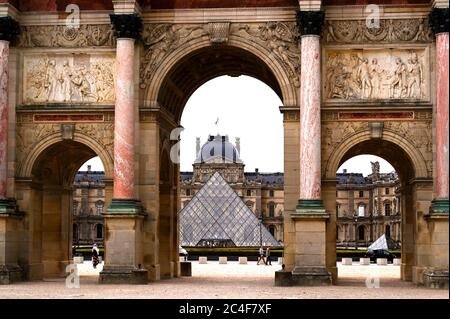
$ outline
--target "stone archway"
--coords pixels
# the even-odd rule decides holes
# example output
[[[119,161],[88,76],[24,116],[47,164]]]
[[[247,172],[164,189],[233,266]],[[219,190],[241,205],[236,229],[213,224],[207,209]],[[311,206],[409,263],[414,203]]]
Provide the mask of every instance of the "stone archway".
[[[81,165],[88,160],[98,155],[92,148],[83,143],[73,140],[64,140],[58,139],[54,141],[50,138],[43,141],[33,150],[22,167],[23,176],[17,178],[18,205],[24,212],[24,230],[27,235],[27,240],[23,242],[23,248],[22,265],[26,278],[32,280],[50,277],[66,277],[66,266],[71,263],[72,244],[74,227],[72,222],[73,196],[73,183],[76,173]],[[106,162],[105,168],[109,166]]]
[[[285,185],[291,185],[291,189],[296,187],[295,173],[289,174],[289,170],[297,170],[298,160],[298,145],[299,141],[296,137],[299,123],[295,121],[298,108],[297,94],[298,89],[290,79],[290,75],[280,58],[257,41],[250,38],[244,39],[238,35],[230,35],[227,42],[219,45],[212,43],[208,36],[203,35],[177,47],[162,59],[142,90],[145,108],[141,108],[139,140],[143,141],[139,150],[140,157],[146,161],[139,161],[140,173],[139,198],[148,211],[154,212],[154,217],[144,222],[144,233],[157,237],[144,244],[144,267],[149,270],[149,280],[157,280],[164,277],[177,275],[178,259],[175,250],[178,239],[178,226],[177,214],[179,207],[179,194],[178,167],[170,161],[168,156],[178,137],[171,136],[172,130],[178,126],[186,102],[193,92],[204,83],[218,76],[227,75],[235,76],[246,75],[259,79],[273,89],[285,105],[289,106],[289,120],[285,121],[285,135],[289,142],[284,141],[286,146],[285,157],[285,171],[289,177],[285,179]],[[171,242],[170,248],[166,248],[170,255],[168,262],[173,264],[170,268],[162,265],[163,255],[168,253],[161,250],[164,242]],[[165,216],[172,221],[168,230],[161,232],[162,218],[170,211],[171,216]],[[291,208],[294,209],[298,199],[296,194],[287,198]],[[151,191],[156,191],[159,197],[150,196]],[[167,176],[166,171],[172,173],[166,182]],[[158,167],[159,171],[153,169],[149,167]],[[169,194],[172,202],[167,202]],[[158,144],[151,146],[150,141]]]
[[[331,183],[339,166],[347,160],[355,156],[365,154],[380,156],[389,162],[399,175],[401,185],[400,192],[402,217],[401,228],[402,226],[401,250],[402,254],[401,279],[420,282],[424,268],[431,265],[433,261],[429,253],[430,245],[429,239],[430,235],[425,217],[431,204],[433,190],[432,185],[432,180],[427,174],[426,163],[419,150],[397,135],[391,132],[386,132],[381,139],[374,139],[370,137],[370,132],[360,132],[347,139],[336,148],[326,167],[327,180],[324,200],[327,207],[334,207],[336,203],[334,194],[336,190],[335,183]],[[336,219],[330,217],[327,237],[331,238],[330,229],[336,229]],[[329,265],[334,264],[335,257],[332,253],[328,253],[327,258]],[[334,246],[330,240],[327,245]],[[354,237],[359,240],[357,232]]]

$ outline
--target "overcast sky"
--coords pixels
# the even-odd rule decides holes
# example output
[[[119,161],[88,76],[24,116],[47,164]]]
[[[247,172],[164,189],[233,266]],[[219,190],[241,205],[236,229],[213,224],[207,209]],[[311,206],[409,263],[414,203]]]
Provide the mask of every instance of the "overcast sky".
[[[283,128],[282,115],[279,110],[282,102],[272,89],[262,82],[253,78],[245,76],[236,77],[222,76],[209,81],[199,88],[190,98],[182,114],[181,125],[185,128],[181,135],[181,160],[180,167],[182,171],[192,171],[192,164],[195,159],[196,137],[200,137],[202,145],[210,134],[228,135],[230,140],[234,145],[236,136],[241,138],[241,158],[244,162],[246,171],[250,172],[258,168],[260,172],[283,172]],[[380,172],[390,172],[394,170],[389,163],[378,157],[370,155],[361,155],[353,158],[344,163],[337,172],[342,172],[343,168],[350,172],[362,172],[365,176],[371,173],[370,161],[380,161]],[[80,170],[85,170],[87,165],[91,165],[93,170],[104,170],[99,158],[94,158],[83,165]],[[218,125],[215,124],[218,118]]]

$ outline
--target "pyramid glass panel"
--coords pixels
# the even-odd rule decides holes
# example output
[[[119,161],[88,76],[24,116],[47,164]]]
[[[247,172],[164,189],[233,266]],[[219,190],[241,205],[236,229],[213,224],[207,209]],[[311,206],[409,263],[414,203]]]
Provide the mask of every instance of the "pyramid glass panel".
[[[192,199],[180,212],[180,238],[182,246],[219,247],[254,247],[262,245],[267,246],[278,246],[280,245],[265,227],[261,223],[252,211],[224,179],[219,172],[216,172],[200,190],[196,194]]]

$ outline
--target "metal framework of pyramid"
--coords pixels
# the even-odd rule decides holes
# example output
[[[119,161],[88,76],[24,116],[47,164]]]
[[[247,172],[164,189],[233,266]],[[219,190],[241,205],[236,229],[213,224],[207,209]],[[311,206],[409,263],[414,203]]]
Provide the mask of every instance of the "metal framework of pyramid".
[[[225,180],[217,171],[200,190],[195,195],[192,199],[180,212],[180,242],[182,246],[191,247],[253,247],[262,245],[265,246],[281,246],[278,242],[237,194]]]

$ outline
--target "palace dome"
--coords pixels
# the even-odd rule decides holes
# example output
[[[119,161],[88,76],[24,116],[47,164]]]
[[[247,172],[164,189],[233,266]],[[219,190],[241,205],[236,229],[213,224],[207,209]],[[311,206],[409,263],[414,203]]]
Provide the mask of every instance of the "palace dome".
[[[207,141],[200,149],[197,155],[196,163],[231,163],[229,162],[237,163],[241,163],[238,150],[229,140],[228,135],[223,136],[218,134],[214,136],[212,135],[209,136]]]

